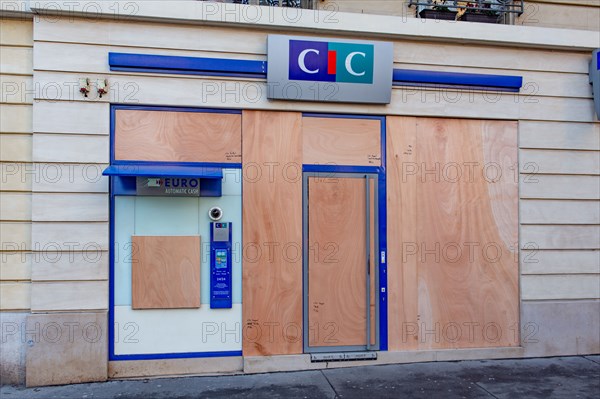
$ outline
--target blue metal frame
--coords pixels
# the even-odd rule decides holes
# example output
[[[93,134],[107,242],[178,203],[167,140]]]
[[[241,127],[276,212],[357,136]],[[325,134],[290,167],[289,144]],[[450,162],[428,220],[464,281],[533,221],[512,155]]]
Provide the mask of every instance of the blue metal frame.
[[[104,170],[102,174],[108,176],[133,176],[156,177],[194,177],[208,179],[222,179],[223,175],[222,168],[217,167],[193,166],[184,166],[160,165],[154,163],[150,164],[138,164],[116,165],[110,165]]]
[[[378,205],[379,213],[378,217],[379,229],[379,250],[377,254],[381,261],[381,253],[385,251],[385,263],[380,261],[379,274],[379,351],[388,351],[388,329],[387,266],[387,205],[386,200],[387,196],[386,191],[386,116],[360,115],[329,114],[311,113],[303,113],[303,117],[337,118],[350,119],[364,119],[379,120],[381,124],[381,166],[361,166],[339,165],[303,165],[303,172],[344,173],[377,173],[379,189],[378,194]]]
[[[177,353],[140,354],[128,355],[118,355],[114,353],[115,324],[114,309],[114,296],[115,292],[114,281],[115,274],[114,267],[114,241],[115,233],[114,228],[115,208],[114,204],[116,192],[128,191],[128,188],[114,186],[123,183],[120,178],[111,176],[109,186],[109,287],[108,331],[109,361],[149,360],[162,359],[225,357],[242,356],[242,351],[183,352]],[[232,110],[210,109],[183,107],[141,106],[116,105],[112,104],[110,108],[110,165],[127,165],[131,168],[135,165],[147,169],[151,166],[163,166],[170,168],[185,166],[191,167],[224,168],[238,169],[242,167],[241,163],[231,164],[209,163],[183,163],[124,161],[115,161],[114,157],[115,115],[116,109],[164,111],[221,113],[241,114],[241,110]]]
[[[214,76],[239,77],[247,77],[261,79],[266,79],[268,65],[267,61],[217,58],[169,56],[128,53],[115,53],[109,52],[109,64],[111,70],[118,71]],[[405,69],[393,69],[393,86],[472,88],[473,89],[518,92],[522,85],[522,77],[509,75],[477,74]]]
[[[459,73],[453,72],[431,71],[403,69],[393,69],[393,85],[397,86],[406,85],[414,86],[429,85],[441,85],[454,87],[457,86],[473,88],[502,90],[518,92],[522,84],[522,77],[518,76],[482,74]]]
[[[197,57],[169,56],[145,54],[117,53],[109,52],[109,64],[111,70],[162,73],[211,74],[215,76],[230,76],[233,74],[261,78],[265,77],[267,72],[267,61]]]

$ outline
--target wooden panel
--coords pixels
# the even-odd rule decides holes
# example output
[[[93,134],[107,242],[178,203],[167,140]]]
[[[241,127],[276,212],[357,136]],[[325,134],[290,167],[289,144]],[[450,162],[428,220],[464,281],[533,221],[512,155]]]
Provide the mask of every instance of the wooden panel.
[[[258,178],[248,175],[243,183],[243,246],[244,250],[242,287],[243,323],[243,351],[245,356],[256,356],[286,354],[298,354],[303,352],[301,333],[302,323],[302,185],[300,166],[302,162],[301,113],[281,112],[243,111],[243,159],[245,174],[250,173],[249,165],[258,168]],[[268,165],[296,165],[296,168],[276,168],[273,180],[269,176]],[[272,257],[265,255],[265,243],[279,244]],[[269,333],[270,323],[277,323],[273,337]]]
[[[600,202],[596,201],[551,200],[520,200],[520,216],[522,224],[600,224]]]
[[[60,252],[34,253],[31,257],[33,261],[31,269],[31,279],[34,281],[91,280],[108,280],[108,251],[90,251],[88,252]]]
[[[31,194],[27,193],[4,192],[0,192],[0,220],[5,221],[31,221]]]
[[[11,133],[32,133],[32,105],[24,105],[20,104],[16,105],[10,104],[3,104],[0,108],[0,132]]]
[[[102,175],[102,171],[109,165],[105,164],[76,164],[54,163],[38,163],[32,166],[28,165],[19,169],[25,177],[32,176],[32,190],[38,192],[69,192],[108,193],[108,177]],[[28,174],[25,172],[33,170],[33,174]]]
[[[33,137],[33,158],[34,162],[65,162],[109,163],[109,136],[75,135],[49,134],[42,134],[36,133]]]
[[[6,283],[2,282],[0,285],[0,310],[4,311],[13,310],[28,310],[30,307],[30,290],[31,284],[27,282],[16,282]]]
[[[2,253],[0,256],[0,280],[7,281],[26,281],[31,279],[31,253],[25,252],[16,252],[17,248],[12,247],[5,247],[6,252]]]
[[[600,124],[596,123],[571,123],[532,121],[520,121],[519,128],[519,144],[520,148],[574,149],[587,150],[600,150]]]
[[[104,135],[108,136],[110,131],[109,122],[109,104],[101,102],[65,101],[47,101],[39,100],[34,103],[33,124],[33,130],[37,133],[85,134]],[[38,78],[38,74],[36,71],[36,82]],[[87,123],[80,123],[83,119]],[[69,95],[65,89],[65,94]]]
[[[520,254],[521,274],[600,274],[600,251],[594,250],[541,250],[531,249],[525,250],[521,249]]]
[[[28,134],[0,134],[0,161],[7,162],[5,161],[14,162],[32,162],[32,136]]]
[[[521,248],[525,249],[529,246],[534,246],[540,249],[600,249],[600,226],[574,226],[552,225],[547,226],[533,225],[525,225],[521,227]]]
[[[596,274],[588,274],[584,275],[526,275],[521,277],[522,296],[523,300],[538,300],[561,299],[600,299],[600,275]]]
[[[376,120],[360,119],[326,118],[305,117],[302,121],[303,149],[303,163],[308,164],[323,164],[377,166],[381,166],[381,122]]]
[[[31,282],[31,308],[32,312],[62,311],[81,310],[106,310],[108,307],[108,281],[71,281],[69,282]]]
[[[175,112],[153,111],[118,110],[116,114],[115,143],[115,158],[121,160],[166,161],[179,162],[204,162],[237,163],[241,162],[241,115],[197,112]]]
[[[308,231],[308,243],[313,250],[309,252],[308,267],[308,306],[309,346],[329,346],[366,345],[366,187],[364,179],[352,178],[325,179],[318,178],[309,178],[308,185],[309,208]]]
[[[556,199],[600,199],[600,188],[597,176],[582,176],[570,175],[572,176],[560,175],[556,176],[550,175],[541,175],[534,173],[521,174],[520,181],[520,198]]]
[[[132,309],[164,309],[187,308],[200,308],[200,236],[132,236]]]
[[[596,151],[577,151],[555,150],[542,150],[524,149],[519,151],[520,157],[521,172],[530,173],[533,171],[544,174],[579,174],[596,175],[600,174],[600,152]]]
[[[388,140],[391,151],[388,155],[388,232],[390,279],[390,289],[408,290],[413,296],[403,301],[397,292],[390,301],[390,348],[394,350],[507,346],[519,345],[518,341],[506,334],[492,337],[481,329],[470,336],[465,328],[471,322],[483,327],[491,323],[505,331],[518,323],[518,264],[515,252],[518,235],[517,203],[518,199],[517,184],[511,171],[517,160],[517,124],[513,122],[417,118],[388,118]],[[499,165],[502,172],[498,179],[491,179],[484,168],[491,164]],[[476,166],[472,175],[463,167],[459,176],[456,168],[471,162]],[[414,223],[402,221],[405,213],[414,215]],[[408,191],[416,198],[405,200]],[[406,319],[407,314],[415,318]]]
[[[31,218],[35,221],[108,221],[108,195],[104,194],[77,194],[55,193],[34,193],[32,201],[33,206]]]
[[[27,331],[42,331],[41,338],[34,337],[29,343],[26,354],[26,386],[57,385],[88,382],[98,382],[107,380],[108,345],[107,322],[107,315],[105,311],[101,313],[81,313],[38,315],[29,315],[27,319]]]
[[[417,334],[409,335],[404,333],[418,318],[418,275],[417,256],[404,256],[407,249],[413,250],[417,242],[417,179],[407,179],[407,165],[416,165],[417,159],[417,118],[411,117],[387,117],[387,168],[386,172],[387,184],[387,221],[388,269],[388,337],[390,350],[398,350],[417,349],[419,344]]]
[[[32,48],[24,47],[18,47],[0,46],[0,51],[2,54],[0,65],[0,69],[3,74],[9,74],[32,75],[33,68],[32,61]]]
[[[13,19],[3,18],[0,22],[0,44],[4,45],[21,46],[33,46],[33,21],[29,19]]]

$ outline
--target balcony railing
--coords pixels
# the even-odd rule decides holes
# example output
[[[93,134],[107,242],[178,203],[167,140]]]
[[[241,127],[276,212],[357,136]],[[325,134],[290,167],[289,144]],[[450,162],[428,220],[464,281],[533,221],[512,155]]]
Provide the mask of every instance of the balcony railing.
[[[449,0],[409,0],[408,7],[416,7],[416,17],[425,18],[454,19],[479,22],[510,23],[517,16],[523,14],[524,10],[524,0],[473,0],[469,1]],[[433,17],[425,13],[428,11],[434,11]],[[443,17],[444,13],[453,15],[451,17]],[[488,17],[488,21],[483,21],[481,17]]]

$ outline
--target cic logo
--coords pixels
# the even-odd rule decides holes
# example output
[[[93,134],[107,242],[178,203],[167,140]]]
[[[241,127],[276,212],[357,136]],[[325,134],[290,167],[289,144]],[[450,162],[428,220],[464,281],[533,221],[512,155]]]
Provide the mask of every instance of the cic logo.
[[[298,40],[289,40],[289,80],[295,80],[328,82],[373,84],[374,46],[370,44],[323,42]]]

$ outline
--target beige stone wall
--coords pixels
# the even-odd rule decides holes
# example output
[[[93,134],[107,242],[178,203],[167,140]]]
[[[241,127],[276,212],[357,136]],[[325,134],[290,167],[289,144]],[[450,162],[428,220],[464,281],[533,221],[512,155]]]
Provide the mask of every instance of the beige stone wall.
[[[33,94],[27,91],[32,89],[33,24],[29,18],[23,19],[0,19],[0,209],[0,321],[2,332],[2,338],[0,354],[0,383],[5,384],[18,384],[24,382],[24,341],[21,334],[30,306],[31,272],[31,190],[34,171],[32,164],[32,104]]]

